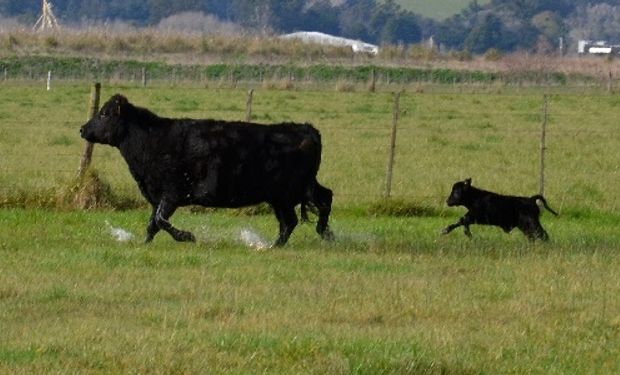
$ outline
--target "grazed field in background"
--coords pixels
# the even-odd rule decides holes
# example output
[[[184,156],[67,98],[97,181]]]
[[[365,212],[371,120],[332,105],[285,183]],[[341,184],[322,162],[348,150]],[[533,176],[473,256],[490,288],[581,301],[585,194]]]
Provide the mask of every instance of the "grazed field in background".
[[[179,244],[162,234],[148,247],[136,241],[120,244],[111,238],[106,221],[141,236],[148,212],[65,212],[3,209],[0,216],[0,318],[3,332],[0,338],[0,373],[345,373],[476,374],[483,373],[608,374],[620,371],[617,354],[620,350],[620,294],[617,217],[610,221],[543,217],[543,221],[555,241],[546,245],[528,245],[520,234],[504,235],[498,230],[474,229],[475,240],[469,241],[460,233],[440,238],[437,233],[449,218],[397,218],[357,216],[337,209],[332,223],[338,240],[332,244],[322,243],[307,224],[297,229],[286,248],[259,252],[241,245],[240,232],[246,228],[269,240],[274,239],[276,223],[272,216],[231,216],[225,213],[205,215],[180,212],[172,219],[178,226],[196,231],[198,244]]]
[[[397,0],[397,3],[401,5],[405,9],[410,10],[421,15],[439,20],[447,18],[458,13],[472,2],[469,0],[435,0],[431,1],[425,0]],[[481,0],[477,3],[481,5],[488,3],[490,0]]]
[[[300,225],[285,248],[258,251],[243,244],[243,233],[251,233],[270,243],[275,239],[277,223],[271,215],[249,216],[225,209],[203,214],[181,209],[171,220],[176,226],[196,233],[197,244],[178,244],[163,232],[148,246],[141,244],[148,210],[49,211],[76,173],[83,145],[77,130],[85,120],[90,87],[76,84],[55,86],[49,93],[39,86],[11,83],[0,88],[0,340],[0,373],[308,373],[513,374],[619,373],[620,331],[620,268],[619,193],[620,146],[616,122],[620,97],[595,91],[572,92],[555,90],[549,101],[546,197],[561,217],[545,214],[541,219],[552,240],[549,244],[529,244],[519,232],[507,235],[497,228],[471,227],[475,239],[468,241],[460,230],[441,238],[438,231],[465,211],[461,208],[447,209],[443,203],[453,182],[470,176],[478,186],[503,192],[526,195],[538,192],[538,154],[543,90],[420,86],[407,89],[401,100],[392,205],[382,202],[392,114],[392,94],[355,91],[270,90],[255,86],[253,118],[257,122],[310,121],[322,131],[324,149],[320,180],[336,192],[331,224],[338,240],[324,244],[309,225]],[[103,100],[119,91],[132,101],[165,116],[243,119],[247,87],[116,87],[103,87]],[[117,150],[96,145],[93,165],[116,195],[142,201]],[[408,206],[426,208],[424,217],[386,216]],[[109,224],[136,235],[133,241],[119,243],[111,236]]]
[[[393,196],[440,210],[453,182],[471,176],[475,185],[500,192],[523,195],[535,194],[538,190],[539,146],[543,91],[538,89],[518,91],[498,88],[480,91],[439,91],[419,86],[417,91],[407,91],[402,95],[400,106],[402,113],[398,127],[393,186]],[[369,93],[365,91],[340,92],[335,89],[318,91],[270,90],[257,87],[254,94],[253,121],[265,123],[287,121],[310,122],[319,128],[323,136],[324,154],[319,179],[336,192],[336,206],[358,205],[376,201],[383,195],[390,139],[393,97],[391,93]],[[0,179],[0,201],[6,206],[29,195],[61,186],[75,175],[83,145],[77,130],[85,121],[89,94],[88,85],[58,86],[48,93],[41,87],[12,84],[3,86],[0,92],[0,152],[3,156]],[[546,176],[545,193],[551,205],[563,212],[581,213],[590,211],[617,212],[619,208],[620,139],[616,135],[620,97],[592,91],[588,92],[557,92],[550,97],[548,113]],[[135,104],[148,107],[162,116],[243,119],[245,115],[246,88],[229,89],[214,86],[205,88],[170,87],[103,87],[103,101],[116,92],[124,93]],[[118,151],[107,146],[96,146],[93,164],[116,193],[141,199]]]

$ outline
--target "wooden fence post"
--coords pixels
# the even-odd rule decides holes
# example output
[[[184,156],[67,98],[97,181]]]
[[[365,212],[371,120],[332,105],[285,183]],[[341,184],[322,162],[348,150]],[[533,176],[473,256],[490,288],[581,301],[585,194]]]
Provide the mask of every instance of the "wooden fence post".
[[[247,94],[246,109],[246,113],[245,120],[246,122],[250,122],[251,121],[252,111],[253,90],[254,89],[250,89]]]
[[[613,71],[609,70],[608,77],[608,82],[607,89],[608,93],[611,93],[613,89],[613,77],[612,72]]]
[[[47,80],[46,87],[47,91],[50,91],[51,88],[52,72],[53,71],[49,70],[47,76]]]
[[[399,103],[401,92],[399,91],[394,94],[393,118],[391,136],[389,157],[387,166],[386,179],[385,198],[389,198],[391,194],[392,181],[393,171],[393,167],[395,154],[396,138],[397,124],[400,112],[399,107]]]
[[[91,90],[90,103],[89,101],[88,120],[92,119],[97,113],[99,109],[100,95],[101,84],[97,82],[93,86]],[[86,171],[91,163],[94,144],[87,141],[80,163],[79,171],[78,175],[81,180],[84,176]]]
[[[371,92],[375,92],[376,88],[376,73],[375,68],[372,68],[371,71],[370,84],[369,91]]]
[[[539,186],[539,194],[544,195],[544,186],[545,162],[546,140],[546,129],[548,114],[548,99],[547,95],[543,96],[542,121],[541,127],[540,150],[540,163]]]

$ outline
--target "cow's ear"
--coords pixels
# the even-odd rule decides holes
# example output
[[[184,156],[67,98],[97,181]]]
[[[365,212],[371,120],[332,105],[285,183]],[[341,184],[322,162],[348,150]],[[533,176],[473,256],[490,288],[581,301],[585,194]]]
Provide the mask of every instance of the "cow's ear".
[[[471,186],[472,179],[470,178],[468,178],[464,181],[466,185]]]

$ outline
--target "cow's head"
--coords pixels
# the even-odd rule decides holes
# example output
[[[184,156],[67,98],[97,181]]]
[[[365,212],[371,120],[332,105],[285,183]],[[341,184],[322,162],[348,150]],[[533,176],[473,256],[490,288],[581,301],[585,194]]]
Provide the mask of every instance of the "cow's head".
[[[468,194],[471,189],[471,183],[472,179],[470,178],[465,180],[458,182],[453,185],[451,193],[446,202],[448,206],[454,206],[463,205]]]
[[[109,99],[101,108],[99,112],[90,120],[80,128],[80,135],[89,142],[107,144],[114,146],[118,146],[123,138],[126,130],[125,118],[124,114],[128,109],[130,105],[124,96],[117,94]]]

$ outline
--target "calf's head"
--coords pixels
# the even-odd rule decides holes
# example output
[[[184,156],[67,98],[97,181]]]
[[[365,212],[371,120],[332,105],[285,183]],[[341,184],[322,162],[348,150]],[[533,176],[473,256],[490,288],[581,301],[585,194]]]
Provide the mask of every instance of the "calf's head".
[[[453,185],[452,190],[450,195],[447,199],[446,202],[448,206],[453,206],[464,205],[466,199],[469,194],[468,194],[471,189],[471,178],[466,179],[466,180],[458,182]]]
[[[118,146],[124,136],[126,130],[125,117],[125,113],[129,108],[130,105],[124,96],[117,94],[113,96],[104,104],[96,115],[80,128],[81,137],[90,142],[106,144],[114,146]]]

